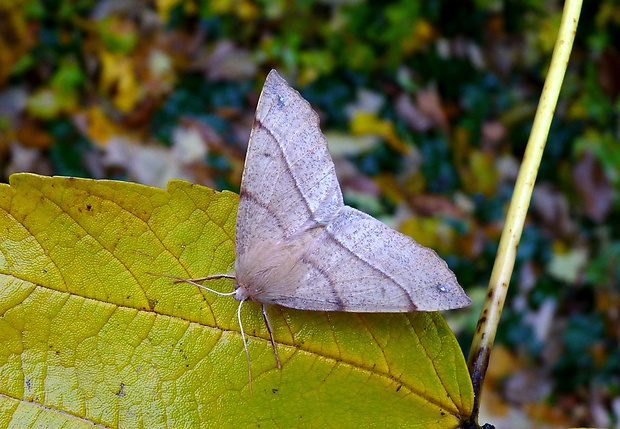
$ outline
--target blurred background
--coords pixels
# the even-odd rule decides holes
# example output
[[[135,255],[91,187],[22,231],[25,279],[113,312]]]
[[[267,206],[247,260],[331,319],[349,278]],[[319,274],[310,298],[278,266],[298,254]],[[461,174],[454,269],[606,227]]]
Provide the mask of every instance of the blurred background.
[[[367,212],[435,249],[445,258],[474,302],[468,310],[445,313],[467,356],[509,202],[560,23],[562,1],[478,1],[250,0],[179,1],[20,0],[0,3],[0,180],[7,183],[12,172],[130,180],[164,188],[169,179],[180,178],[218,189],[238,190],[248,138],[260,89],[268,71],[275,67],[319,112],[347,203]],[[505,428],[548,428],[574,426],[620,427],[620,234],[618,190],[620,179],[619,111],[620,101],[620,5],[619,1],[585,1],[573,51],[533,197],[484,390],[481,419]]]

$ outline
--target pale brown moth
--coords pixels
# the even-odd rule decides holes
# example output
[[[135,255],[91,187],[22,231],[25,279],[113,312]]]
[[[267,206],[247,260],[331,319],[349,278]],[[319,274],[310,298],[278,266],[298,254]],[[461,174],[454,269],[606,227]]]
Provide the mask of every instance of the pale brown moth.
[[[304,310],[362,312],[402,312],[446,310],[464,307],[471,302],[444,261],[434,252],[365,213],[345,205],[325,138],[320,129],[318,116],[307,101],[273,69],[268,75],[260,96],[250,137],[242,179],[236,227],[236,252],[235,275],[220,274],[199,279],[183,280],[204,288],[198,281],[226,277],[236,279],[235,291],[229,294],[241,301],[238,311],[239,324],[241,305],[246,299],[262,303],[266,324],[272,334],[265,305],[272,304]],[[249,368],[249,354],[244,332],[241,328]],[[279,366],[276,347],[271,339]]]

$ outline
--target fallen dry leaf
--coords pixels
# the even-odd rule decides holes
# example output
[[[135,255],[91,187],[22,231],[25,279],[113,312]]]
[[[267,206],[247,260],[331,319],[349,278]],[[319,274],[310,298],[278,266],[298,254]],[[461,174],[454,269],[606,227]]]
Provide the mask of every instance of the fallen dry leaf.
[[[586,150],[573,168],[573,176],[575,187],[583,203],[582,207],[586,215],[595,222],[599,223],[603,222],[608,215],[615,197],[615,193],[608,178],[605,173],[600,163],[592,153]]]

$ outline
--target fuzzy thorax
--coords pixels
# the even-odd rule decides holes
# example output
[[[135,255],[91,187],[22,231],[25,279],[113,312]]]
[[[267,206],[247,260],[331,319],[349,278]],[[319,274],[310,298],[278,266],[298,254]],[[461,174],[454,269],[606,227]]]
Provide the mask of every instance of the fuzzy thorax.
[[[295,295],[295,291],[305,282],[307,273],[307,266],[303,261],[303,255],[304,249],[297,245],[291,245],[278,241],[266,240],[252,246],[247,252],[239,256],[236,262],[236,276],[235,299],[242,301],[248,299],[265,304],[273,304],[280,298]]]

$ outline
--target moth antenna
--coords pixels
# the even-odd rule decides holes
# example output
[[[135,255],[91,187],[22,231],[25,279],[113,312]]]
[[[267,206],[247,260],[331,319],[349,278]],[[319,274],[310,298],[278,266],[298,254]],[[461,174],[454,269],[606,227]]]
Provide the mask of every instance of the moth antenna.
[[[196,286],[200,288],[221,296],[232,296],[236,293],[234,291],[226,293],[215,290],[205,286],[196,282],[226,278],[235,279],[235,276],[228,274],[217,274],[205,277],[192,279],[187,279],[175,276],[165,274],[151,273],[149,272],[148,274],[156,276],[169,278],[174,280],[174,283],[189,283]]]
[[[271,343],[273,348],[276,361],[278,369],[281,369],[281,364],[278,353],[275,341],[273,337],[271,324],[269,318],[268,319],[267,309],[266,305],[262,304],[262,310],[264,318],[270,337]]]
[[[246,341],[246,337],[244,332],[242,323],[241,318],[241,309],[243,304],[246,300],[242,300],[239,305],[237,313],[238,322],[240,327],[240,330],[247,360],[250,394],[252,394],[252,379],[251,364],[248,346]]]
[[[208,276],[199,278],[187,279],[182,278],[178,277],[170,276],[171,278],[175,279],[175,283],[191,281],[196,282],[225,278],[232,279],[236,279],[235,275],[227,274],[215,274]]]

